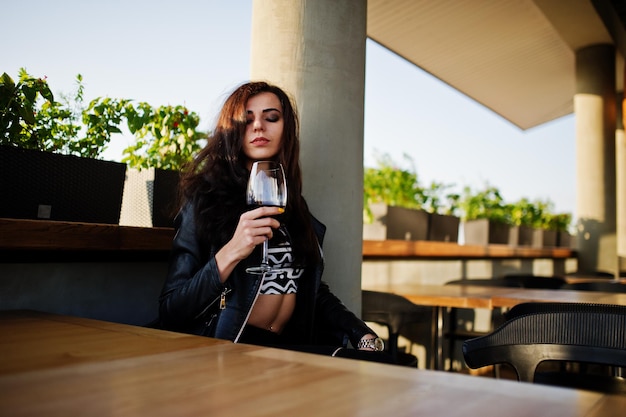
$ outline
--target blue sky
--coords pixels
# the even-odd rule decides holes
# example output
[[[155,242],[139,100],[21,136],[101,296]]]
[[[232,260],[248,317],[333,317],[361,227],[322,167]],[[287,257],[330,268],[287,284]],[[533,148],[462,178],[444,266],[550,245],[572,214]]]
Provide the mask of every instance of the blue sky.
[[[0,31],[3,47],[0,70],[16,78],[19,67],[25,67],[32,76],[46,76],[55,94],[74,92],[75,74],[83,74],[86,100],[101,96],[133,99],[154,105],[183,104],[201,116],[201,128],[209,129],[223,100],[235,86],[249,79],[251,0],[180,0],[176,2],[158,0],[60,1],[33,0],[23,2],[0,0],[4,16]],[[428,186],[432,180],[459,188],[467,186],[477,189],[488,183],[498,188],[508,202],[524,197],[552,201],[556,211],[575,213],[575,138],[574,115],[569,115],[525,132],[391,52],[367,40],[364,155],[364,165],[373,166],[376,153],[389,154],[396,162],[407,167],[403,155],[407,153],[413,161],[421,183]],[[117,137],[105,157],[116,160],[130,138]]]

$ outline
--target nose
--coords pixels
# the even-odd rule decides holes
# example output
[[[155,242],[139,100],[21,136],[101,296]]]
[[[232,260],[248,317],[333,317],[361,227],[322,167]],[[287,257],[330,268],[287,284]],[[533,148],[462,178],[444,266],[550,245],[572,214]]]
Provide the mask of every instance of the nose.
[[[253,130],[255,131],[259,131],[263,130],[263,128],[262,121],[259,119],[255,119],[253,122]]]

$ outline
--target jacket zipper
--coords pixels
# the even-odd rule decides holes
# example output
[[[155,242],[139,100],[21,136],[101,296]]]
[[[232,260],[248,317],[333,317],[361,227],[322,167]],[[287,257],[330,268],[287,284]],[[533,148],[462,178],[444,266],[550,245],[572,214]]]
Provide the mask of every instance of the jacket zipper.
[[[220,294],[220,295],[210,302],[199,314],[194,317],[194,320],[199,318],[205,314],[209,308],[213,305],[219,300],[220,302],[220,310],[221,310],[225,309],[226,305],[226,295],[232,291],[230,288],[224,288],[224,289]]]

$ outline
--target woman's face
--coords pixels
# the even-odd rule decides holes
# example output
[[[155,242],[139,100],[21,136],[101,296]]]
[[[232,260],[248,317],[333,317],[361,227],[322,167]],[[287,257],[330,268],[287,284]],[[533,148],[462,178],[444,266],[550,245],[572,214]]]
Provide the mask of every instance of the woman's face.
[[[283,111],[280,101],[275,94],[268,92],[263,92],[249,98],[246,104],[247,122],[246,131],[243,143],[243,151],[248,159],[248,168],[251,168],[253,162],[260,160],[269,160],[276,156],[280,150],[284,126]]]

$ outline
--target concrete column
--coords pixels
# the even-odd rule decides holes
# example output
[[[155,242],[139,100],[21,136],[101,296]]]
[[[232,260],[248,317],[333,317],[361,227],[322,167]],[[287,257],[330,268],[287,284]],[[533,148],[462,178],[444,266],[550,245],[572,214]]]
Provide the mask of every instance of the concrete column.
[[[617,268],[616,217],[616,144],[615,140],[616,122],[615,51],[612,45],[602,44],[582,48],[576,52],[576,94],[574,98],[574,107],[576,119],[577,173],[577,204],[578,228],[579,270],[586,272],[592,272],[598,270],[615,272]]]
[[[303,191],[313,214],[328,226],[324,245],[326,264],[324,278],[338,297],[358,315],[360,315],[361,293],[363,174],[364,87],[365,80],[366,0],[337,1],[330,0],[253,0],[251,52],[251,80],[267,80],[284,88],[295,98],[299,110],[301,133],[301,160],[304,180]]]

